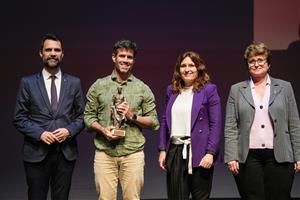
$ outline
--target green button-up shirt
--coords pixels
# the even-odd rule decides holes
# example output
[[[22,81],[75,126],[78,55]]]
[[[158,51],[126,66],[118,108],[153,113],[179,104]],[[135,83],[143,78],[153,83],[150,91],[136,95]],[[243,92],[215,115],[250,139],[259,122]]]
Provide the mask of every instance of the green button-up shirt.
[[[150,88],[143,82],[132,75],[125,81],[121,83],[117,81],[114,71],[112,74],[103,78],[97,80],[90,88],[87,94],[87,101],[84,113],[84,120],[87,127],[90,127],[93,122],[97,121],[102,127],[107,127],[112,125],[111,118],[111,108],[113,95],[117,94],[117,88],[122,86],[122,92],[128,103],[130,108],[134,112],[139,116],[148,116],[152,118],[152,130],[156,130],[160,127],[158,122],[154,96]],[[109,141],[101,134],[96,134],[94,142],[97,149],[106,153],[111,156],[122,156],[131,154],[144,149],[145,137],[143,136],[142,129],[133,123],[127,121],[126,133],[125,138],[114,141]]]

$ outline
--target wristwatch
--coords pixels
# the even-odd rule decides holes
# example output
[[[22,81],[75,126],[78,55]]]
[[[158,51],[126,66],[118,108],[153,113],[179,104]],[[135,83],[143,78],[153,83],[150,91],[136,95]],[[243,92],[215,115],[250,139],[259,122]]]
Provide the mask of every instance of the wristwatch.
[[[134,122],[137,120],[137,116],[134,112],[131,118],[131,121]]]

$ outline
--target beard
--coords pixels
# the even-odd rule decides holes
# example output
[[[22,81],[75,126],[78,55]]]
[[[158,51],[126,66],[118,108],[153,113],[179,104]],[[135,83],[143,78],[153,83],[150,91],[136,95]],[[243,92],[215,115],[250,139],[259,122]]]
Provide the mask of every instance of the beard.
[[[127,74],[131,72],[132,66],[131,64],[131,66],[125,65],[127,66],[123,66],[117,65],[119,66],[115,66],[116,69],[118,73],[123,74]]]
[[[51,69],[55,68],[58,68],[60,66],[61,62],[61,60],[57,58],[47,58],[49,59],[44,59],[43,61],[44,65],[48,68],[53,68]]]

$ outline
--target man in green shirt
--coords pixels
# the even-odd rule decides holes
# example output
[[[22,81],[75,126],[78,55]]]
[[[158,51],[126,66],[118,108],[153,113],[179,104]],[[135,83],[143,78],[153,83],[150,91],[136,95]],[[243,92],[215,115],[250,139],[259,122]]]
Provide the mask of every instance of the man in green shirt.
[[[112,60],[114,64],[114,69],[111,75],[98,79],[90,88],[87,94],[87,102],[84,113],[84,121],[89,128],[97,132],[94,142],[96,147],[94,166],[96,189],[98,193],[99,200],[115,200],[117,197],[117,185],[120,180],[124,200],[131,200],[140,199],[140,194],[144,181],[144,154],[143,150],[145,141],[141,128],[148,128],[154,130],[159,129],[159,122],[158,122],[154,96],[149,87],[131,73],[137,51],[136,43],[128,40],[120,40],[114,45],[112,55]],[[124,97],[122,102],[116,105],[116,112],[124,116],[125,126],[125,136],[120,136],[113,133],[113,99],[120,91]]]

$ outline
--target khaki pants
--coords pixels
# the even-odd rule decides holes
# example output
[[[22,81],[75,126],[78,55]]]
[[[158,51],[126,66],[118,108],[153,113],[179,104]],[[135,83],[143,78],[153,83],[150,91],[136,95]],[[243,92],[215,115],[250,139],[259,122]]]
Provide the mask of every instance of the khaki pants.
[[[118,181],[120,181],[123,197],[124,200],[140,200],[140,193],[144,183],[144,152],[140,151],[126,156],[116,157],[112,157],[101,151],[96,150],[95,154],[94,165],[95,180],[96,188],[98,195],[98,200],[117,200],[117,191]]]

